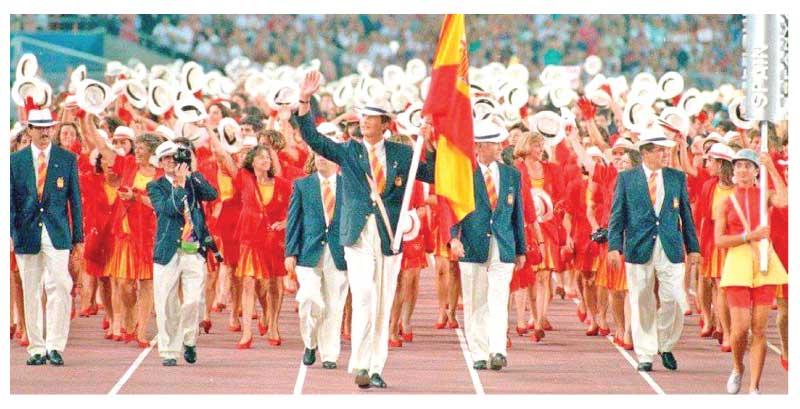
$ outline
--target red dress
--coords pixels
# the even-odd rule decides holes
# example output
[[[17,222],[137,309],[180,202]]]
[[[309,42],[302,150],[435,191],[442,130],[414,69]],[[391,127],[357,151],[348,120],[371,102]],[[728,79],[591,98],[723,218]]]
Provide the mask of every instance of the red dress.
[[[84,257],[87,274],[96,277],[107,277],[109,272],[105,268],[113,250],[113,240],[111,240],[110,223],[116,200],[116,196],[110,201],[105,189],[106,182],[104,174],[96,174],[92,171],[91,173],[81,173],[79,177],[81,188],[83,214],[90,217],[84,217],[84,226],[85,238]]]
[[[282,170],[282,177],[286,179],[291,183],[296,179],[307,176],[304,169],[310,153],[305,149],[299,147],[296,149],[298,152],[298,156],[296,159],[287,154],[286,150],[282,150],[277,154]]]
[[[246,170],[241,170],[237,173],[234,183],[235,188],[240,192],[242,206],[236,229],[237,238],[240,243],[240,257],[236,272],[237,278],[246,276],[262,279],[285,276],[287,273],[284,266],[285,234],[285,229],[275,230],[270,227],[273,223],[286,221],[288,206],[291,193],[291,185],[287,180],[280,177],[275,177],[271,196],[264,200],[262,189],[259,185],[254,174]]]
[[[220,170],[221,174],[218,174],[216,178],[221,206],[222,206],[218,217],[210,220],[209,229],[214,234],[215,240],[224,259],[224,263],[231,268],[235,270],[238,264],[240,248],[240,244],[237,237],[236,226],[239,220],[242,207],[240,191],[236,187],[233,179],[224,171]]]
[[[567,185],[565,197],[569,198],[564,203],[565,212],[571,216],[571,231],[569,233],[573,241],[574,251],[573,265],[575,269],[584,272],[596,272],[595,260],[598,250],[595,242],[590,240],[591,231],[591,227],[586,216],[588,202],[589,198],[588,183],[588,178],[581,177],[572,178]]]
[[[218,174],[220,168],[215,157],[210,149],[206,146],[202,146],[195,149],[195,155],[197,159],[197,171],[202,174],[212,187],[220,193]],[[214,209],[222,203],[221,193],[216,200],[202,202],[202,207],[209,232],[220,249],[220,252],[222,246],[219,232],[216,230],[217,226],[223,226],[218,223],[214,214]],[[215,258],[211,253],[206,254],[207,269],[214,272],[218,266]]]
[[[612,165],[596,164],[592,178],[595,188],[592,194],[592,200],[595,220],[600,227],[608,228],[614,192],[618,175],[618,170]],[[612,291],[623,291],[627,290],[627,285],[624,261],[624,256],[619,268],[615,269],[610,266],[607,261],[608,251],[608,242],[598,245],[597,271],[596,274],[596,285],[606,288]]]
[[[563,181],[560,169],[558,164],[547,162],[540,162],[543,169],[543,179],[535,179],[528,175],[531,187],[541,189],[550,195],[554,208],[554,217],[548,221],[540,223],[540,227],[544,238],[545,254],[542,255],[543,261],[538,267],[538,271],[544,270],[560,272],[564,270],[563,264],[560,253],[560,247],[563,243],[560,231],[563,214]]]
[[[526,250],[526,264],[520,269],[514,270],[510,284],[510,292],[514,292],[520,289],[526,288],[535,282],[536,274],[539,265],[542,261],[542,256],[539,249],[538,240],[536,233],[537,220],[536,219],[536,213],[530,191],[531,187],[530,177],[523,161],[517,161],[515,165],[521,176],[520,186],[522,194],[523,213],[525,228]]]
[[[418,214],[420,218],[421,225],[419,233],[413,240],[403,243],[403,256],[401,262],[401,269],[405,270],[417,268],[422,269],[428,266],[426,255],[425,244],[429,232],[427,227],[427,216],[421,210]],[[424,201],[423,182],[415,181],[413,185],[413,190],[411,199],[410,208],[417,209],[424,206]]]

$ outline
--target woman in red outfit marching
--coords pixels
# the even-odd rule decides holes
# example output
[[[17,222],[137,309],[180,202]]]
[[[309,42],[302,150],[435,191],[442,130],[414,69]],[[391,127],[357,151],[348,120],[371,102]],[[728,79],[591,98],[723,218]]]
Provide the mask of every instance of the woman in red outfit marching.
[[[716,246],[714,242],[714,225],[718,208],[724,204],[730,195],[734,192],[732,159],[735,152],[729,147],[723,144],[718,143],[711,146],[707,154],[708,158],[707,166],[710,179],[706,181],[702,187],[695,212],[701,246],[702,262],[700,268],[701,277],[698,282],[698,293],[700,300],[702,319],[701,337],[709,337],[716,333],[720,334],[721,350],[725,352],[730,352],[730,314],[723,291],[718,287],[727,250]],[[713,313],[711,307],[713,301]]]
[[[270,345],[277,346],[281,344],[278,321],[283,295],[283,277],[287,275],[283,261],[286,217],[291,190],[291,185],[285,179],[275,176],[273,163],[269,147],[259,144],[248,152],[244,161],[244,168],[237,173],[234,184],[241,196],[242,208],[236,229],[240,246],[240,257],[236,272],[237,277],[242,278],[242,338],[238,344],[238,348],[249,348],[252,341],[250,322],[254,306],[254,298],[258,281],[258,297],[266,307],[268,341]]]

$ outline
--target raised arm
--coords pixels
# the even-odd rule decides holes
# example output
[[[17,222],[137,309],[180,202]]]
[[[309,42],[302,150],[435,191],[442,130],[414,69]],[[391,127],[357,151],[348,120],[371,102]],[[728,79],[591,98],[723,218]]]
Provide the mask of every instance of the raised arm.
[[[301,136],[313,151],[330,160],[340,165],[344,162],[345,154],[343,146],[331,140],[317,131],[313,119],[309,114],[310,110],[310,99],[320,86],[320,73],[317,71],[310,71],[305,77],[301,85],[300,98],[300,106],[296,115],[296,118],[299,124]]]

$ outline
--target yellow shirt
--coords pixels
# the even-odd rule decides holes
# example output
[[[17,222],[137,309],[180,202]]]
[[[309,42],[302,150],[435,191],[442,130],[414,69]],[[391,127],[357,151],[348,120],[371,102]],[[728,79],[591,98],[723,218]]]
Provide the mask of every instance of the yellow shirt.
[[[533,179],[532,177],[531,182],[533,188],[543,189],[544,183],[544,178],[538,179]]]
[[[112,205],[118,196],[118,192],[117,188],[110,185],[104,182],[103,186],[109,205]],[[130,229],[127,216],[125,216],[122,221],[122,229],[123,233],[130,233]]]
[[[732,186],[726,188],[719,184],[716,185],[713,195],[712,204],[712,220],[716,220],[716,216],[719,211],[721,211],[721,207],[725,202],[725,201],[734,191],[734,187]]]
[[[259,184],[259,190],[263,204],[266,205],[270,203],[272,199],[274,191],[274,184],[267,185],[263,185]]]
[[[137,172],[134,179],[133,184],[133,188],[146,193],[147,184],[153,180],[153,176],[147,176],[141,173],[142,172]]]
[[[232,182],[232,178],[230,177],[222,171],[218,170],[217,178],[219,190],[219,197],[222,202],[232,197],[234,193]]]

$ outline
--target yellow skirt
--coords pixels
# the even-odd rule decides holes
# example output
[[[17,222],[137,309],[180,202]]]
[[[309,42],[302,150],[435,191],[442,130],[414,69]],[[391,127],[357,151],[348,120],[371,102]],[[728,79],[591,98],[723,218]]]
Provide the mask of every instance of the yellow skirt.
[[[726,257],[727,249],[723,248],[714,247],[714,249],[709,257],[704,258],[701,269],[704,278],[720,278]]]
[[[769,251],[769,257],[768,270],[766,274],[762,274],[758,271],[753,271],[753,257],[751,246],[747,244],[741,245],[728,249],[723,268],[720,285],[721,287],[740,286],[754,288],[766,285],[780,285],[788,283],[788,275],[770,242]]]
[[[559,267],[553,254],[558,254],[560,250],[557,243],[552,242],[545,237],[544,244],[545,248],[545,252],[542,256],[543,260],[538,266],[537,271],[555,271],[559,269]]]
[[[270,278],[267,271],[266,260],[251,247],[242,246],[240,257],[235,274],[236,278],[248,277],[252,277],[258,280]]]
[[[130,239],[117,239],[114,243],[111,257],[106,264],[103,276],[108,277],[133,280],[137,278],[136,271],[136,266],[133,247]]]

